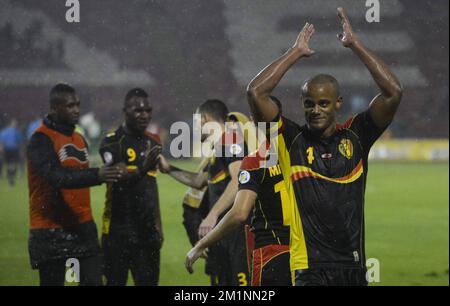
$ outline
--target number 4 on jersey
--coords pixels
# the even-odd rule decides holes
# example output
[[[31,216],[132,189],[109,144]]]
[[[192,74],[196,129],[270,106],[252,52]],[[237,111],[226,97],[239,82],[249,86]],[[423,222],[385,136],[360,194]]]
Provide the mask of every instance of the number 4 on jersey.
[[[309,147],[307,150],[307,155],[308,163],[311,165],[313,162],[315,158],[314,159],[314,154],[313,147]]]

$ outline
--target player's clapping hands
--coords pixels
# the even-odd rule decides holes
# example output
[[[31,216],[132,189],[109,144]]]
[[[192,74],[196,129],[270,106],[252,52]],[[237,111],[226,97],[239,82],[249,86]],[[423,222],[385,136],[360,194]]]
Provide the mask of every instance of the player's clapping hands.
[[[314,26],[307,22],[299,34],[293,48],[294,49],[300,52],[301,56],[308,57],[312,56],[315,52],[314,50],[310,49],[309,44],[311,38],[315,31]]]
[[[156,145],[148,148],[145,153],[146,157],[143,163],[143,171],[147,172],[153,169],[157,168],[161,154],[162,148],[160,145]]]

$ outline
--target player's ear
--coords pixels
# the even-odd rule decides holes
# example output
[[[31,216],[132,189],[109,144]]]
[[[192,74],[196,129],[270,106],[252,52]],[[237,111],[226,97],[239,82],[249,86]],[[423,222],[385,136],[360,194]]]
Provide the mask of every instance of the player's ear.
[[[344,102],[343,98],[341,97],[343,96],[339,96],[336,101],[336,109],[340,109],[342,106]]]

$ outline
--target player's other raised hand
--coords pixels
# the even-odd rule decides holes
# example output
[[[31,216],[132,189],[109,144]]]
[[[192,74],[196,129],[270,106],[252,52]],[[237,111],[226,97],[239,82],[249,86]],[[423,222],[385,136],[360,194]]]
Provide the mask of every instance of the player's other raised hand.
[[[299,34],[295,43],[293,47],[294,49],[298,50],[303,57],[309,57],[311,56],[316,52],[310,48],[309,45],[310,40],[315,31],[314,26],[311,24],[307,22]]]
[[[337,35],[339,40],[340,40],[344,47],[350,48],[354,45],[357,39],[355,34],[353,30],[347,15],[345,11],[341,6],[337,10],[337,14],[340,20],[342,27],[342,33],[341,33]]]

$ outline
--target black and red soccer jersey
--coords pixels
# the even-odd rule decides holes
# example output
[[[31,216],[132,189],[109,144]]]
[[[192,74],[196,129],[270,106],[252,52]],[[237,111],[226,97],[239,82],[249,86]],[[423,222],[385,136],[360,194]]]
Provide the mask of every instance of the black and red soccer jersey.
[[[129,172],[134,172],[136,175],[131,179],[111,184],[108,184],[103,221],[102,234],[119,234],[128,239],[136,239],[153,240],[158,239],[159,234],[156,230],[155,225],[155,214],[159,206],[159,201],[157,184],[156,179],[156,166],[147,172],[142,171],[146,151],[153,146],[161,144],[157,135],[147,133],[142,136],[134,135],[127,132],[122,126],[113,133],[107,135],[103,140],[99,151],[102,158],[105,163],[110,164],[125,163]]]
[[[289,197],[287,193],[282,172],[278,162],[271,166],[267,146],[263,145],[257,153],[248,156],[243,160],[239,177],[239,190],[251,190],[257,194],[251,222],[251,230],[253,234],[254,242],[254,248],[251,255],[252,269],[252,286],[289,286],[291,282],[289,263],[289,233],[290,211]]]
[[[280,166],[276,164],[272,166],[266,166],[264,153],[259,153],[245,157],[242,163],[239,178],[239,190],[251,190],[257,193],[257,199],[255,203],[251,225],[255,238],[255,248],[260,248],[272,244],[285,245],[289,245],[289,219],[290,209],[289,200]]]
[[[376,126],[371,118],[369,112],[364,112],[352,118],[342,125],[338,125],[335,133],[327,139],[320,139],[313,135],[306,126],[301,127],[281,116],[278,121],[279,134],[277,138],[278,148],[278,157],[292,205],[291,214],[291,269],[296,270],[319,266],[336,265],[365,267],[364,228],[364,197],[368,168],[368,156],[370,148],[383,131]]]

